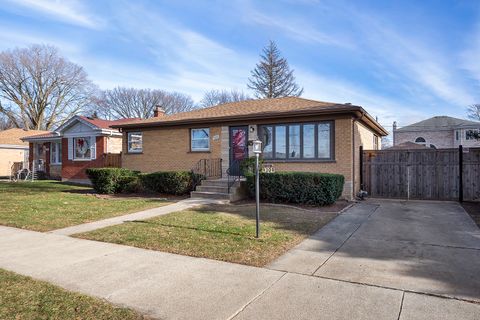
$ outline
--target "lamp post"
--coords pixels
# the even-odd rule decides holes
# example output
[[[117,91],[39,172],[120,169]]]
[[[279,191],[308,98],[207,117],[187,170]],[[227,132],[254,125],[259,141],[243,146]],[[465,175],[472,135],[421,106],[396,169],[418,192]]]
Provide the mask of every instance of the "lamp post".
[[[259,156],[262,152],[261,148],[262,142],[258,140],[254,140],[256,141],[253,141],[253,153],[254,153],[256,157],[255,170],[255,180],[256,202],[256,238],[259,238],[260,234],[259,223],[260,216],[259,201],[259,188],[260,190],[259,183]]]

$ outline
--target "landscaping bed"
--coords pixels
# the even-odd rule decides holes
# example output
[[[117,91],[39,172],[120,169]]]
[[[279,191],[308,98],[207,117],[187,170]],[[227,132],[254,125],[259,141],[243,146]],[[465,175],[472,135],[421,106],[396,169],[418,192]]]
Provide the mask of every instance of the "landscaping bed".
[[[84,295],[67,291],[56,286],[11,272],[0,269],[0,319],[75,319],[79,320],[94,319],[104,320],[116,319],[120,320],[145,319],[143,316],[129,309],[125,308],[117,307],[105,301]]]
[[[261,235],[259,239],[255,239],[255,205],[249,205],[209,205],[173,213],[143,221],[126,222],[120,225],[105,228],[86,233],[75,235],[76,237],[133,246],[185,255],[208,258],[255,266],[264,266],[278,257],[326,224],[338,214],[331,212],[321,213],[288,207],[261,205]]]
[[[70,185],[56,181],[36,181],[32,182],[19,182],[15,183],[5,182],[0,182],[0,225],[15,227],[38,231],[48,231],[126,214],[169,204],[169,201],[147,198],[133,198],[103,199],[92,196],[93,190],[88,187]]]

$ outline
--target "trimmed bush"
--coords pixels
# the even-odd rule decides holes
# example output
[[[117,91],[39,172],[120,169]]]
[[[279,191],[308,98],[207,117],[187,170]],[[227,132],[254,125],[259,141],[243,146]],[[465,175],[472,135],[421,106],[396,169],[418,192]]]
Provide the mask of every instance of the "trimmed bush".
[[[344,176],[337,174],[314,173],[302,172],[278,172],[274,173],[260,173],[260,198],[267,201],[275,203],[290,203],[314,205],[320,205],[320,206],[332,204],[341,196],[344,183]],[[254,197],[255,191],[255,177],[251,174],[247,176],[247,183],[249,191],[251,197]]]
[[[201,179],[201,175],[197,174],[187,171],[168,171],[166,172],[158,172],[147,174],[140,174],[139,176],[142,186],[146,189],[155,192],[167,194],[179,195],[183,195],[187,194],[191,191],[193,191],[194,187]]]
[[[135,191],[138,187],[138,172],[127,169],[121,168],[89,168],[85,171],[91,181],[95,191],[101,194],[110,194],[124,192],[131,192]]]

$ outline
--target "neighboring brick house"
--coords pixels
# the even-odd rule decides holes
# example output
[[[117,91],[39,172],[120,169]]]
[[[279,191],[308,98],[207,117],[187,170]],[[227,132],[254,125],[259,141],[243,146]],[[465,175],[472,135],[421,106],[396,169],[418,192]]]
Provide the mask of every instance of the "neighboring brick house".
[[[407,142],[411,142],[431,148],[443,149],[446,148],[455,148],[462,144],[465,147],[480,147],[480,142],[474,137],[480,131],[480,122],[466,120],[445,116],[436,116],[407,126],[405,126],[397,129],[396,123],[394,123],[393,130],[393,145],[396,146]]]
[[[119,130],[111,127],[113,125],[125,122],[131,122],[136,119],[125,119],[113,121],[106,120],[81,116],[74,116],[53,132],[21,138],[29,143],[30,152],[29,161],[29,169],[51,178],[78,183],[90,183],[86,175],[85,170],[92,167],[102,167],[107,166],[105,162],[108,154],[120,154],[122,147],[122,135]]]
[[[21,140],[22,137],[47,133],[49,131],[33,130],[26,130],[18,128],[14,128],[0,131],[0,177],[11,177],[13,164],[21,162],[26,163],[28,162],[29,150],[28,143]]]
[[[199,164],[212,165],[215,161],[221,160],[221,173],[224,178],[227,171],[236,173],[239,161],[253,155],[249,142],[258,138],[263,141],[263,157],[265,164],[273,166],[276,171],[301,171],[331,173],[338,173],[345,176],[344,198],[352,198],[359,189],[359,146],[363,145],[365,149],[379,149],[381,137],[389,134],[361,107],[352,105],[321,102],[294,97],[272,99],[250,100],[224,104],[208,108],[170,115],[166,115],[160,108],[156,110],[155,117],[140,121],[112,126],[121,129],[124,135],[122,158],[122,167],[145,172],[180,170],[190,170]]]

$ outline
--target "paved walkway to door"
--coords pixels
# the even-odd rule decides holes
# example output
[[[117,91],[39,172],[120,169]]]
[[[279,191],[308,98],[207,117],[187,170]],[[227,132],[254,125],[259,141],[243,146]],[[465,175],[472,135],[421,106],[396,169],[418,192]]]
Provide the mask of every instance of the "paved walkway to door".
[[[79,233],[87,232],[106,227],[121,224],[130,221],[143,220],[167,214],[188,209],[193,207],[207,204],[224,203],[222,200],[208,199],[190,198],[168,205],[149,209],[125,215],[105,219],[82,224],[51,231],[49,232],[60,235],[71,235]]]
[[[133,308],[153,318],[172,319],[387,319],[395,320],[426,319],[478,319],[480,304],[463,301],[480,300],[478,272],[480,268],[480,232],[457,204],[440,204],[393,202],[378,202],[358,204],[338,217],[314,236],[267,268],[259,268],[81,239],[50,233],[42,233],[0,226],[0,268],[41,279],[71,290],[103,298],[113,303]],[[445,296],[457,298],[448,300]]]

